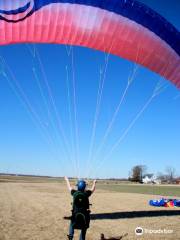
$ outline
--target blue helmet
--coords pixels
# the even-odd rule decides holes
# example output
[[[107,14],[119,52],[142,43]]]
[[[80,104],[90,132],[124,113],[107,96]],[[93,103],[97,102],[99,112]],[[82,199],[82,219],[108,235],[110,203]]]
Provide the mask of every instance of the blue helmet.
[[[86,187],[86,182],[83,180],[79,180],[77,184],[78,191],[84,191]]]

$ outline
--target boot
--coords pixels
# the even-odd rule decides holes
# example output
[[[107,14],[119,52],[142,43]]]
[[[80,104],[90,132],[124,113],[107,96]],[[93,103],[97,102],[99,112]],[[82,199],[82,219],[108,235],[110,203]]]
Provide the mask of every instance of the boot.
[[[73,236],[69,235],[67,235],[68,239],[69,240],[73,240]]]

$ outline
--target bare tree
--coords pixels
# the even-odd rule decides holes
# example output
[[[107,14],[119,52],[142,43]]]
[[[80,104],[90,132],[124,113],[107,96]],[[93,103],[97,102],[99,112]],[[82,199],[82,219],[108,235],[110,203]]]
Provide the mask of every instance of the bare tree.
[[[147,168],[145,165],[137,165],[133,167],[131,171],[131,175],[130,179],[133,181],[138,182],[142,182],[142,179],[145,172]]]
[[[167,181],[167,177],[164,173],[160,172],[158,172],[157,175],[157,179],[161,180],[162,182]]]
[[[166,166],[166,171],[167,181],[171,183],[172,183],[175,178],[175,168],[174,168],[170,166],[168,166],[167,168]]]

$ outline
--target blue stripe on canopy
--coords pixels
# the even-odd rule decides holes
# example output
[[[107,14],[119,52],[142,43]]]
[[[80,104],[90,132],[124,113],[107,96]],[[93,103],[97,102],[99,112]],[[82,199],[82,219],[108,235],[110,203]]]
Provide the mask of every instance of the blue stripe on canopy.
[[[17,9],[11,10],[1,10],[0,8],[0,13],[8,15],[13,15],[17,14],[22,13],[27,10],[30,6],[30,2],[28,3],[24,6]]]

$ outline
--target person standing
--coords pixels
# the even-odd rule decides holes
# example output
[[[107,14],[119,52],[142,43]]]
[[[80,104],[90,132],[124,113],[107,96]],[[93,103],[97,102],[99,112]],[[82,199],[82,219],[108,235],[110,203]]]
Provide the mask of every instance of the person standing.
[[[67,235],[69,240],[73,240],[74,234],[74,230],[77,229],[81,230],[80,236],[79,240],[85,240],[87,230],[89,227],[90,219],[89,198],[95,190],[96,186],[96,180],[93,181],[93,184],[91,189],[90,190],[86,190],[86,186],[87,186],[86,182],[83,180],[78,180],[77,185],[77,189],[73,189],[70,184],[68,177],[65,177],[65,182],[66,180],[67,187],[73,198],[73,204],[71,220],[69,230],[69,235]]]

